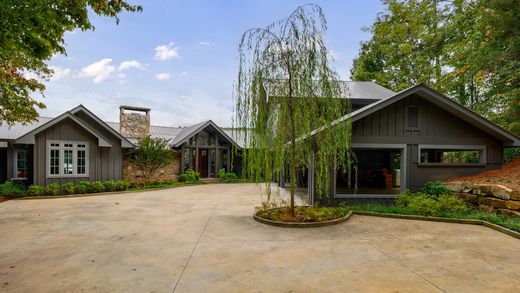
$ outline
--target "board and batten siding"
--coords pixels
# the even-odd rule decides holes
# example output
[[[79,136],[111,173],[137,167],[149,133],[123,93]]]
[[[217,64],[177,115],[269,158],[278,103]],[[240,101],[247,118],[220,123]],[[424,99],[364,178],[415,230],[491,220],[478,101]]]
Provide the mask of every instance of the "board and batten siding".
[[[495,169],[501,167],[503,155],[503,147],[501,142],[485,132],[477,128],[449,112],[441,108],[418,95],[411,95],[354,122],[352,126],[352,143],[365,144],[407,144],[407,161],[406,184],[407,188],[414,190],[418,189],[428,181],[433,180],[444,180],[456,177],[474,175],[490,169]],[[486,146],[486,163],[481,165],[451,166],[427,166],[418,162],[419,145]],[[419,126],[415,129],[408,129],[406,122],[406,112],[409,107],[417,107]]]
[[[41,185],[46,185],[52,183],[58,183],[62,184],[68,182],[78,183],[80,181],[94,181],[117,180],[122,178],[122,151],[120,143],[115,143],[110,140],[112,144],[112,148],[102,147],[98,147],[98,139],[71,119],[66,119],[39,133],[35,136],[34,153],[34,184]],[[89,146],[89,171],[87,177],[47,178],[47,171],[48,166],[47,157],[47,140],[88,142]],[[107,140],[113,137],[106,136]]]

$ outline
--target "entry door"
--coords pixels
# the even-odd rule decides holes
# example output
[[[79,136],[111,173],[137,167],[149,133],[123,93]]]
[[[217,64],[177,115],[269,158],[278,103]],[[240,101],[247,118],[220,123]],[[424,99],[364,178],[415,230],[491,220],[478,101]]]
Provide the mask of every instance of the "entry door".
[[[206,149],[199,149],[198,160],[198,169],[201,177],[205,178],[208,177],[208,150]]]

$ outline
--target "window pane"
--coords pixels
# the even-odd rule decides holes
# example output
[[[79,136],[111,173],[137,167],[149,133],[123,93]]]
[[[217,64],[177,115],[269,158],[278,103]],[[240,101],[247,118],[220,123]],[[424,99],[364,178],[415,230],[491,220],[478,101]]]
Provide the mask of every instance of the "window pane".
[[[421,149],[421,163],[445,163],[449,164],[473,163],[480,163],[480,150],[453,150],[431,149]]]
[[[73,151],[71,150],[64,150],[63,167],[63,174],[73,174]]]
[[[27,151],[25,150],[17,150],[16,170],[16,177],[19,178],[24,178],[28,175],[26,173],[27,171]]]
[[[77,174],[86,174],[86,151],[84,150],[78,150],[77,153]]]
[[[408,118],[407,126],[410,128],[418,128],[418,108],[416,107],[408,107],[408,115],[407,120]]]
[[[50,152],[50,174],[53,175],[58,175],[59,173],[59,152],[61,152],[57,149],[51,149]]]

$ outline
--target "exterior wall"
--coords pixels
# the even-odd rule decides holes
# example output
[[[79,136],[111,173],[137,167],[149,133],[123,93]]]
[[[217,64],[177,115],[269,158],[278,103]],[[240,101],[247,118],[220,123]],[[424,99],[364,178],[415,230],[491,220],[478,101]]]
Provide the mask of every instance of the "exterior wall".
[[[172,151],[173,158],[171,163],[154,174],[150,180],[155,181],[177,181],[178,177],[181,172],[181,155],[180,151],[176,151]],[[123,179],[130,182],[142,182],[143,180],[139,171],[134,164],[130,161],[129,156],[124,156],[123,163]]]
[[[501,167],[503,147],[501,142],[486,133],[421,97],[417,95],[412,95],[392,104],[353,123],[352,130],[352,142],[362,144],[407,144],[406,179],[406,187],[413,190],[419,189],[425,182],[432,180],[445,180],[450,178],[477,174],[490,169],[495,169]],[[477,146],[482,145],[486,146],[486,160],[485,164],[469,166],[452,165],[427,166],[419,163],[418,146],[422,144],[435,145],[470,145]],[[417,106],[419,115],[419,127],[415,129],[406,129],[406,111],[408,106]]]
[[[34,184],[45,185],[56,182],[61,184],[66,182],[93,181],[117,180],[122,178],[122,151],[119,139],[111,134],[102,133],[112,144],[112,148],[98,147],[97,138],[70,119],[65,119],[59,123],[43,131],[35,136],[35,142],[33,152],[34,156],[33,171]],[[88,176],[84,177],[47,178],[47,140],[80,141],[85,141],[89,143],[89,171]]]
[[[7,148],[0,148],[0,184],[4,183],[7,179],[7,167],[8,161],[7,152]]]

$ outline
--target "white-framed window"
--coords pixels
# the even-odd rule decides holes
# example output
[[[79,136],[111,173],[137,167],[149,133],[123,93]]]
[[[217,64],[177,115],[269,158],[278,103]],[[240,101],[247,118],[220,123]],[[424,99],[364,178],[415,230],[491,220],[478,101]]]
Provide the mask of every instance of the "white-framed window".
[[[88,163],[89,159],[88,142],[58,141],[47,141],[47,146],[48,148],[46,161],[47,163],[47,177],[88,177]]]
[[[15,153],[15,178],[27,178],[27,150],[21,149],[17,149]]]

